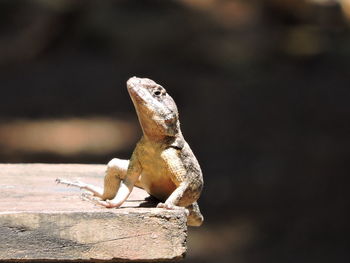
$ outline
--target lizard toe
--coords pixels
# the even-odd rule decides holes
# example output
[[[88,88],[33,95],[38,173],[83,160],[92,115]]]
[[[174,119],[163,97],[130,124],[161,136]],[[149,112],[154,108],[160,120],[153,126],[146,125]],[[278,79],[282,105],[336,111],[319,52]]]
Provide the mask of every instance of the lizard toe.
[[[169,210],[173,210],[175,209],[175,205],[164,203],[158,203],[157,208],[164,208]]]

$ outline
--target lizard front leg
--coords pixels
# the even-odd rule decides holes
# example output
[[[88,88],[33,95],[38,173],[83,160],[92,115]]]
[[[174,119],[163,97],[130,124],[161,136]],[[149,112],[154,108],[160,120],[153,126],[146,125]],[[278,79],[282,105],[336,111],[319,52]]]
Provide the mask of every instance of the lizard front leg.
[[[102,196],[100,196],[102,200],[105,200],[112,199],[115,197],[118,190],[120,186],[120,182],[126,177],[127,171],[129,164],[129,160],[123,160],[116,158],[114,158],[108,163],[105,177],[104,178],[104,185],[103,192]]]
[[[200,213],[199,208],[196,202],[200,195],[202,188],[203,183],[201,179],[201,175],[199,169],[198,171],[192,167],[186,167],[179,153],[180,150],[173,148],[169,148],[164,150],[161,156],[165,162],[170,175],[172,180],[177,187],[169,196],[164,203],[159,203],[157,207],[165,208],[170,209],[175,209],[180,206],[188,209],[190,214],[189,215],[189,224],[198,226],[202,223],[203,219],[202,215]]]

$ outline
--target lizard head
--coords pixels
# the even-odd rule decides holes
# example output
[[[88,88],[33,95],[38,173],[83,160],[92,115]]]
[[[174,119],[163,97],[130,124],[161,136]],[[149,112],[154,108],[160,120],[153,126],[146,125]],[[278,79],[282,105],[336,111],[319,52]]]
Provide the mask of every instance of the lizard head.
[[[180,132],[180,126],[178,118],[178,111],[175,103],[171,96],[166,91],[163,87],[150,79],[133,77],[127,81],[127,88],[134,105],[142,128],[144,133],[147,137],[158,138],[169,136],[174,137]]]

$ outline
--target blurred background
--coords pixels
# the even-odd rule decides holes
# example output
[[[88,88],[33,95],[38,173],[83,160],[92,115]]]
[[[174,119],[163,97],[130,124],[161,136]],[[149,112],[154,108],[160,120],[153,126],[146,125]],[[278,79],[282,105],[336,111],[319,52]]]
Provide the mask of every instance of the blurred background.
[[[262,262],[349,262],[348,238],[349,222],[345,215],[349,207],[347,162],[349,158],[350,78],[350,0],[182,0],[104,1],[36,0],[30,1],[0,0],[0,162],[106,163],[113,157],[128,158],[141,134],[134,108],[126,90],[126,81],[130,76],[148,77],[163,85],[178,103],[183,133],[200,161],[205,177],[205,189],[199,202],[206,221],[202,227],[189,229],[189,250],[185,262],[232,262],[239,263]]]

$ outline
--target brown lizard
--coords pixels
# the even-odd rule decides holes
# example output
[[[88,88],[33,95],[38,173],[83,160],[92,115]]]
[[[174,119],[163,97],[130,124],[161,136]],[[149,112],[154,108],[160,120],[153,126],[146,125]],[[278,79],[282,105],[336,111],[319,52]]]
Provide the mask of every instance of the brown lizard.
[[[98,203],[109,208],[121,206],[128,197],[134,186],[140,187],[156,198],[161,201],[156,207],[171,209],[175,209],[182,206],[189,210],[187,225],[194,226],[200,226],[204,220],[197,203],[203,187],[203,179],[200,166],[195,156],[181,133],[177,107],[174,101],[164,88],[151,79],[132,77],[127,82],[127,88],[136,110],[143,134],[134,151],[129,161],[115,158],[108,162],[103,189],[92,185],[79,182],[71,182],[57,178],[56,182],[78,187],[89,191],[99,198]]]

